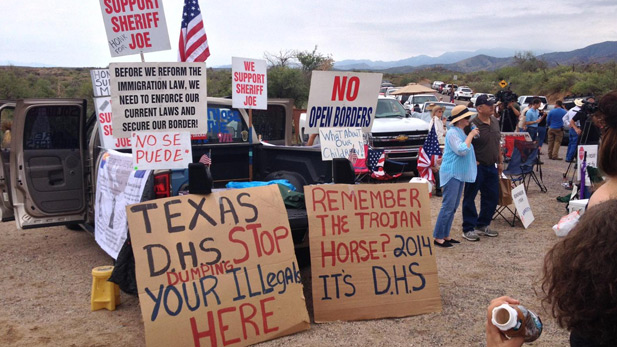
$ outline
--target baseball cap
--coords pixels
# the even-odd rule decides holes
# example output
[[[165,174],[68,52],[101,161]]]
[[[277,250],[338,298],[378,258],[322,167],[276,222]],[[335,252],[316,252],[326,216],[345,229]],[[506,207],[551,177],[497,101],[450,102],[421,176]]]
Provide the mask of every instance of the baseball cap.
[[[494,102],[491,98],[490,100],[486,94],[484,94],[477,97],[475,105],[475,107],[477,107],[481,105],[485,105],[492,106],[494,105]]]

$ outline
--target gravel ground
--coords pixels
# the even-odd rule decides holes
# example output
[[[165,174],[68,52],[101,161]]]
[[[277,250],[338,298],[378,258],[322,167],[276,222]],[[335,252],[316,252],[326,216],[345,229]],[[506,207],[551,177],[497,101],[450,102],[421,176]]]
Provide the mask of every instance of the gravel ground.
[[[451,249],[436,249],[443,312],[403,318],[320,324],[313,323],[310,330],[261,344],[265,346],[293,345],[298,346],[348,345],[359,346],[471,346],[484,345],[485,308],[492,298],[507,294],[518,299],[529,308],[539,313],[545,325],[545,329],[540,339],[531,345],[538,346],[568,345],[568,332],[558,327],[554,319],[541,308],[538,283],[544,254],[558,240],[551,228],[565,212],[565,204],[557,202],[555,198],[569,193],[561,187],[563,173],[568,163],[549,160],[543,155],[544,164],[542,168],[548,193],[543,193],[532,183],[527,194],[536,220],[526,230],[519,222],[512,228],[500,218],[491,225],[501,233],[497,238],[482,238],[480,242],[471,243],[461,239],[461,213],[457,212],[451,236],[464,242]],[[144,331],[138,298],[122,293],[122,303],[113,313],[105,310],[90,312],[91,269],[96,266],[111,264],[112,260],[99,248],[90,234],[57,227],[38,230],[16,230],[14,223],[0,223],[0,255],[4,269],[0,274],[0,344],[4,346],[140,346],[145,344]],[[310,267],[302,271],[305,294],[312,318]],[[432,218],[434,223],[442,199],[432,196]],[[565,147],[561,147],[560,156],[565,157]]]

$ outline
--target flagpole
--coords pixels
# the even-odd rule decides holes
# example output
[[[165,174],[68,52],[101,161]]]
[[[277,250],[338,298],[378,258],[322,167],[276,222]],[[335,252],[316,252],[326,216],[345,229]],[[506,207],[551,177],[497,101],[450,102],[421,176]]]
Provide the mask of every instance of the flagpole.
[[[252,108],[253,107],[249,108],[249,181],[252,181],[253,177],[253,171],[252,173],[253,167],[253,140],[252,142],[253,136],[252,138],[253,133],[252,112]]]
[[[141,62],[143,62],[141,63],[145,62],[145,60],[144,56],[143,51],[140,51]]]

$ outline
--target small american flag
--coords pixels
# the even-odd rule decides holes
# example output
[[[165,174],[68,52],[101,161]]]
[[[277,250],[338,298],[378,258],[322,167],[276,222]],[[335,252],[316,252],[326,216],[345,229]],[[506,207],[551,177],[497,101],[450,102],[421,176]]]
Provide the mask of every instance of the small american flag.
[[[435,125],[433,124],[423,146],[420,151],[418,161],[417,167],[421,177],[426,179],[434,183],[434,178],[433,171],[429,168],[434,166],[435,160],[441,156],[442,152],[439,146],[435,129]]]
[[[211,159],[207,154],[203,154],[200,159],[199,162],[200,163],[205,164],[203,165],[210,166],[212,164],[212,160]]]
[[[358,156],[356,152],[355,148],[352,148],[349,153],[348,158],[349,161],[353,164],[355,164],[358,158]]]
[[[181,27],[179,43],[179,61],[184,62],[205,62],[210,55],[209,48],[199,5],[197,0],[185,0],[184,2],[183,17]]]

